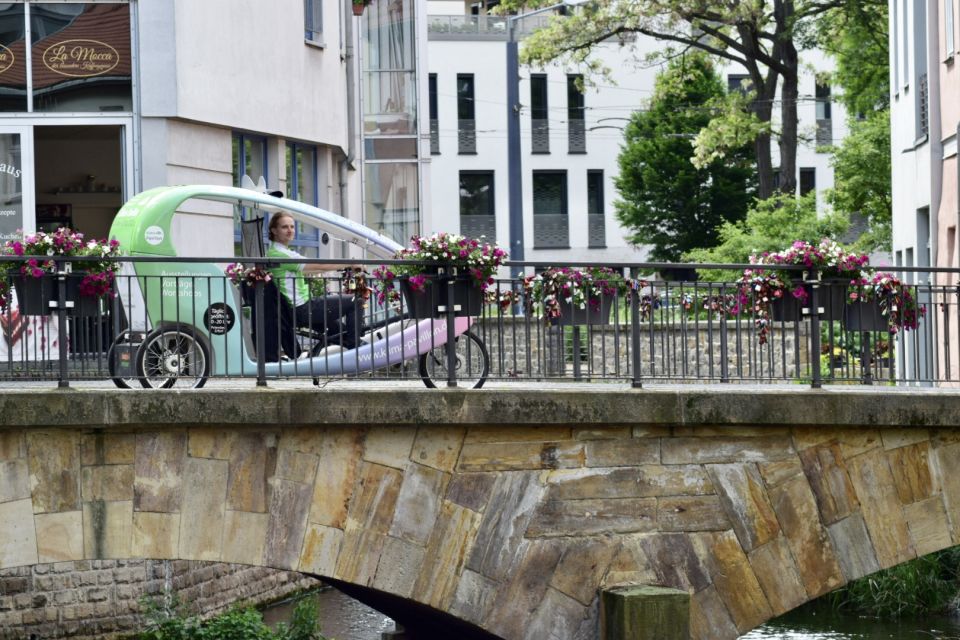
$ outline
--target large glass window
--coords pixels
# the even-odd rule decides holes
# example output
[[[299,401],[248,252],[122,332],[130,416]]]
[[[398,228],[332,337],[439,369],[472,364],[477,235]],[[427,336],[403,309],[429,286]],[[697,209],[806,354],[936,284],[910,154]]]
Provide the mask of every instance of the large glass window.
[[[457,74],[457,83],[458,125],[458,152],[462,154],[476,154],[476,133],[474,87],[474,74]]]
[[[585,100],[584,95],[581,91],[582,75],[567,75],[567,87],[568,153],[586,153],[585,132]]]
[[[0,163],[7,169],[0,172],[0,241],[6,241],[20,238],[22,234],[23,222],[23,179],[21,145],[21,135],[14,133],[0,134]]]
[[[565,171],[533,171],[533,180],[534,246],[538,248],[569,248],[569,234],[567,200],[567,176]]]
[[[459,178],[460,224],[460,232],[469,237],[485,237],[492,241],[496,238],[494,187],[494,171],[461,171]]]
[[[944,31],[945,29],[944,52],[945,58],[949,59],[953,56],[956,50],[955,43],[955,34],[954,11],[953,6],[954,0],[944,0],[943,4],[944,10]]]
[[[440,153],[439,142],[438,100],[437,74],[433,73],[428,75],[429,95],[430,140],[430,151],[432,155],[436,155]]]
[[[411,236],[419,233],[419,211],[418,170],[416,163],[383,162],[366,164],[367,178],[365,182],[366,225],[403,244],[407,243]]]
[[[546,74],[532,74],[530,79],[531,83],[531,115],[532,137],[532,153],[549,153],[548,87]]]
[[[286,146],[287,193],[286,197],[314,206],[318,206],[318,200],[317,151],[315,146],[291,143]],[[297,222],[296,227],[296,234],[292,244],[298,252],[307,257],[318,257],[319,245],[319,233],[317,228]]]
[[[33,110],[38,111],[132,111],[131,82],[130,9],[128,4],[86,3],[31,3],[30,8]]]
[[[27,111],[26,60],[24,45],[25,37],[24,5],[8,3],[5,8],[0,9],[0,111]]]
[[[266,184],[269,185],[270,176],[268,171],[266,138],[239,133],[234,133],[232,140],[232,166],[233,182],[235,186],[241,186],[241,181],[244,175],[248,176],[256,183],[262,175]],[[234,219],[234,239],[238,250],[241,242],[241,233],[239,219]],[[240,217],[245,218],[249,215],[247,209],[243,208],[240,213]]]
[[[304,0],[304,16],[305,40],[312,42],[323,43],[322,30],[322,0]]]

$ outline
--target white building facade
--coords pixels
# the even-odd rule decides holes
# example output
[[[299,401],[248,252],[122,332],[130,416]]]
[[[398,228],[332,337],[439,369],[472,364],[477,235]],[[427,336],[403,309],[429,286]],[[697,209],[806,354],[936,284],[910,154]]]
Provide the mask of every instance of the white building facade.
[[[520,68],[520,125],[524,258],[529,261],[605,262],[618,263],[643,261],[646,250],[629,245],[615,215],[614,203],[618,196],[614,186],[625,127],[632,113],[650,99],[659,67],[638,65],[635,61],[664,46],[651,38],[638,37],[625,47],[615,42],[599,44],[595,53],[612,71],[612,81],[599,80],[582,94],[575,90],[577,72],[553,64],[544,69]],[[506,36],[505,18],[489,16],[459,0],[432,0],[429,4],[429,69],[432,152],[431,181],[431,211],[423,218],[426,231],[453,231],[476,236],[484,234],[506,248],[510,243],[509,231]],[[832,101],[829,85],[819,85],[816,79],[833,67],[820,52],[804,52],[798,108],[802,138],[798,150],[798,190],[820,192],[833,185],[833,172],[826,146],[840,142],[847,131],[842,106]],[[722,69],[731,88],[739,87],[742,70]]]
[[[264,3],[223,0],[113,0],[78,2],[48,2],[29,0],[0,5],[0,150],[8,166],[16,165],[19,176],[0,185],[7,208],[0,233],[6,239],[18,232],[68,225],[95,237],[106,236],[115,212],[131,195],[154,186],[193,183],[232,185],[246,174],[303,201],[361,219],[361,175],[351,163],[359,148],[358,117],[348,110],[358,85],[350,70],[359,38],[349,4],[336,0],[274,0]],[[232,210],[216,208],[189,210],[173,231],[180,255],[225,255],[233,253]],[[320,238],[305,235],[297,240],[308,255],[325,251]]]

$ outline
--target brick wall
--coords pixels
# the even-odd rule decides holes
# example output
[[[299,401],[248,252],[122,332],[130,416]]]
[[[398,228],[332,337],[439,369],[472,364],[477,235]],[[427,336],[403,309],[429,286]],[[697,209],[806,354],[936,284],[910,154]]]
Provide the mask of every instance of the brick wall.
[[[115,637],[137,632],[141,629],[140,598],[145,595],[157,596],[168,590],[189,606],[190,612],[208,616],[224,611],[239,602],[255,604],[278,599],[292,592],[319,586],[320,582],[299,573],[233,564],[189,561],[117,560],[90,560],[86,561],[51,563],[0,570],[0,640],[46,640],[56,638],[86,639]]]

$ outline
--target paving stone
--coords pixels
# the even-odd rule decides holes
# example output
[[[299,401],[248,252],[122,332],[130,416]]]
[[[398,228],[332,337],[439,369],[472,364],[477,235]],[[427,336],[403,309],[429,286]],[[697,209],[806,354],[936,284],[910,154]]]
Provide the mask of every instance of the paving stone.
[[[565,441],[572,439],[572,428],[568,426],[557,425],[516,427],[512,426],[484,425],[470,425],[466,432],[465,444],[492,443],[547,442]]]
[[[191,457],[229,460],[231,456],[232,443],[240,432],[213,427],[194,427],[189,429],[188,452]]]
[[[731,532],[713,534],[697,534],[711,541],[709,545],[709,553],[705,560],[709,565],[714,587],[725,604],[736,627],[741,634],[746,632],[761,624],[773,616],[773,612],[753,571],[735,535]]]
[[[620,552],[621,546],[618,540],[610,536],[572,539],[565,547],[560,561],[550,583],[552,588],[578,601],[585,606],[589,606],[596,598],[601,581],[614,559]]]
[[[373,588],[405,598],[412,598],[422,602],[424,598],[424,593],[414,591],[414,585],[424,561],[426,551],[424,547],[392,536],[388,536],[385,543],[372,584]]]
[[[83,534],[84,556],[88,558],[110,558],[127,557],[131,556],[133,501],[108,502],[104,501],[83,502]]]
[[[416,429],[408,427],[382,427],[368,431],[366,436],[363,457],[365,461],[403,470],[410,459],[413,443],[417,433]]]
[[[411,457],[413,461],[448,473],[453,471],[458,460],[466,432],[466,427],[451,427],[423,426],[418,429],[414,442]]]
[[[885,568],[899,564],[916,557],[895,485],[886,457],[877,450],[874,450],[849,460],[850,477],[862,507],[861,512],[880,567]]]
[[[921,556],[950,547],[952,543],[949,525],[941,496],[935,496],[925,500],[904,506],[904,514],[917,555]]]
[[[27,460],[23,458],[4,461],[0,461],[0,503],[31,498],[30,475]]]
[[[776,514],[794,558],[802,581],[809,597],[815,598],[839,587],[844,583],[842,571],[826,530],[822,526],[818,516],[816,501],[805,477],[799,476],[784,484],[771,490],[770,495]]]
[[[926,428],[886,428],[881,431],[882,444],[885,449],[890,450],[923,442],[928,442],[930,438],[930,430]]]
[[[658,464],[660,460],[660,440],[656,438],[634,439],[630,438],[617,440],[599,440],[586,442],[586,467],[603,467],[634,466],[650,464]]]
[[[508,574],[508,582],[500,589],[494,604],[484,624],[485,629],[504,638],[523,638],[532,614],[543,601],[554,571],[562,555],[562,542],[547,539],[534,541],[523,541],[516,556],[517,563]]]
[[[493,473],[460,473],[452,476],[447,487],[446,499],[468,509],[478,512],[483,510],[489,499],[497,474]]]
[[[590,614],[589,608],[576,600],[549,587],[542,601],[527,624],[523,640],[566,640],[575,638],[584,620],[588,618]]]
[[[807,601],[808,597],[786,539],[781,536],[752,551],[748,556],[751,567],[768,600],[774,615],[778,616],[797,607]]]
[[[740,635],[726,607],[713,586],[711,586],[694,594],[691,599],[690,608],[690,634],[691,640],[733,640]]]
[[[106,432],[101,430],[96,432],[81,435],[81,464],[86,466],[101,465],[129,465],[135,463],[135,446],[136,438],[134,433],[126,433]]]
[[[238,432],[229,440],[229,480],[227,486],[226,508],[229,510],[262,513],[266,512],[268,481],[274,474],[277,462],[277,448],[268,446],[268,440],[275,442],[275,437],[255,432]],[[191,448],[194,444],[195,434],[191,432]],[[214,448],[216,444],[210,444],[208,448]],[[216,459],[223,459],[213,456],[209,457]],[[220,453],[218,450],[209,453]]]
[[[27,435],[28,459],[32,485],[33,513],[47,513],[78,510],[80,506],[80,478],[79,437],[77,433],[65,431],[29,431]]]
[[[824,523],[828,525],[847,517],[860,507],[839,443],[834,441],[808,448],[799,453],[805,475],[815,496],[820,515]]]
[[[145,433],[136,435],[136,447],[134,469],[134,510],[172,513],[180,511],[182,486],[186,453],[187,437],[185,432],[168,431],[167,432]]]
[[[257,565],[264,562],[264,547],[266,541],[268,522],[268,515],[264,513],[255,513],[239,511],[227,510],[225,514],[222,561],[227,562],[243,563]]]
[[[26,450],[25,435],[23,431],[0,431],[0,461],[7,461],[26,457]]]
[[[31,500],[26,499],[0,503],[0,568],[25,564],[35,564],[39,561]]]
[[[336,429],[324,433],[320,446],[316,448],[322,462],[318,467],[309,521],[334,528],[345,528],[349,501],[353,492],[362,453],[364,432],[344,429]]]
[[[468,622],[479,625],[486,617],[493,605],[497,590],[497,582],[471,570],[464,570],[460,578],[454,598],[449,609],[450,613]]]
[[[951,537],[954,544],[960,543],[960,517],[952,514],[960,514],[960,442],[955,442],[948,444],[940,445],[931,452],[931,458],[937,462],[932,467],[936,477],[936,485],[941,487],[944,502],[951,528]]]
[[[315,480],[320,457],[315,454],[295,451],[286,448],[279,451],[276,466],[276,477],[304,484],[313,484]]]
[[[726,513],[745,551],[749,551],[770,541],[780,533],[780,527],[758,470],[754,464],[717,464],[706,467],[711,479],[717,490]]]
[[[572,438],[575,440],[624,440],[632,437],[632,428],[628,426],[591,426],[582,428],[574,427],[572,431]]]
[[[665,467],[657,465],[644,465],[636,468],[621,468],[562,470],[551,472],[548,477],[549,497],[556,500],[598,498],[617,498],[698,495],[714,493],[714,487],[704,470],[699,465],[682,465]]]
[[[698,591],[707,587],[711,583],[709,569],[695,549],[687,533],[655,533],[639,537],[639,544],[650,566],[657,576],[656,585],[671,588]]]
[[[300,560],[299,570],[319,576],[330,577],[335,574],[337,561],[344,535],[342,530],[313,523],[309,523],[307,530]]]
[[[83,500],[88,501],[98,500],[109,501],[133,501],[134,487],[134,468],[132,464],[122,465],[86,466],[81,468],[81,493]]]
[[[827,527],[832,544],[836,550],[836,554],[848,582],[876,572],[880,569],[863,517],[861,513],[856,513]]]
[[[776,486],[790,479],[803,471],[800,461],[801,460],[794,458],[770,462],[758,463],[758,468],[760,472],[761,476],[768,487]]]

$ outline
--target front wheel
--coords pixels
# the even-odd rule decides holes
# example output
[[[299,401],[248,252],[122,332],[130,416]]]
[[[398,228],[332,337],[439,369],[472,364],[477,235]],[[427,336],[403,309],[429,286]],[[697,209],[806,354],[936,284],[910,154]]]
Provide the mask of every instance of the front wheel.
[[[138,381],[135,369],[136,356],[144,338],[144,333],[129,330],[125,330],[118,335],[111,344],[107,353],[107,360],[110,377],[116,386],[123,389],[133,388]]]
[[[469,330],[455,338],[453,345],[457,383],[476,389],[482,387],[489,372],[490,362],[488,353],[484,343],[476,334]],[[419,374],[427,388],[436,388],[440,385],[445,386],[448,376],[448,355],[451,344],[440,345],[421,355],[419,361]]]
[[[185,326],[169,326],[155,330],[147,335],[137,352],[136,361],[136,368],[139,381],[144,388],[157,388],[168,389],[176,385],[181,388],[199,388],[204,385],[210,373],[210,357],[208,348],[192,328]]]

